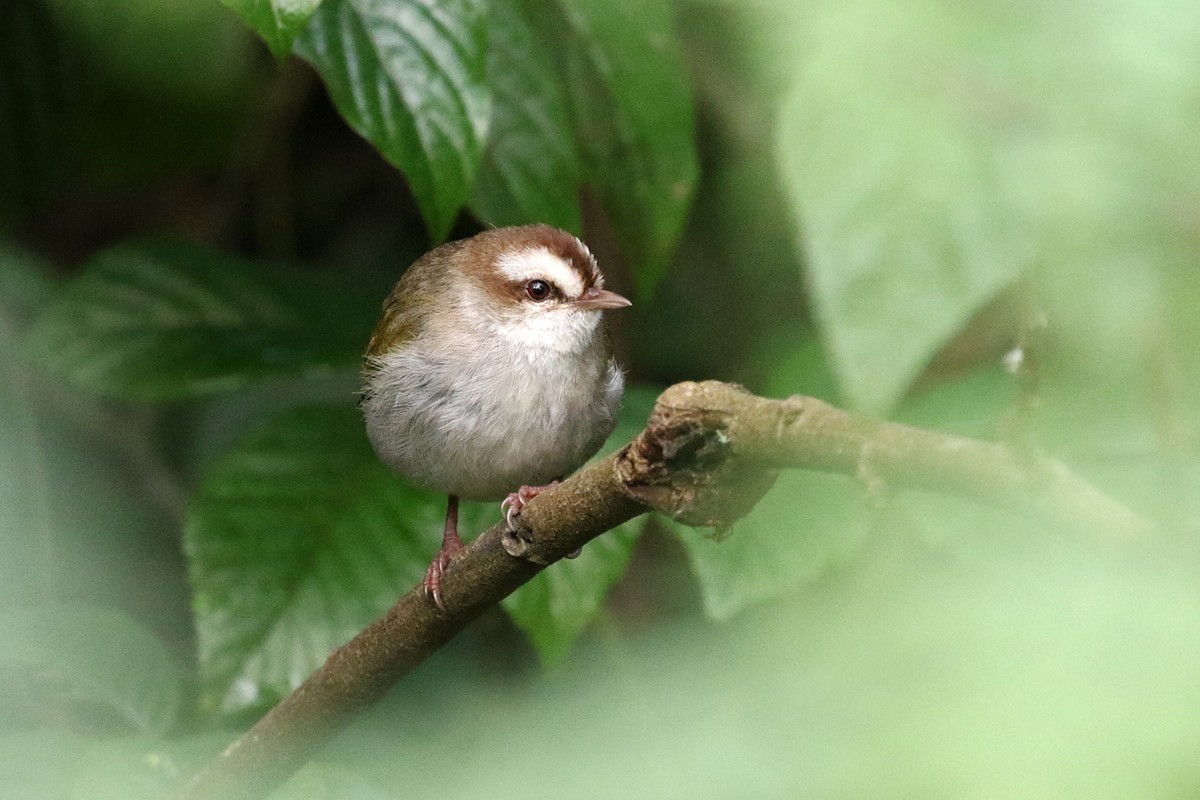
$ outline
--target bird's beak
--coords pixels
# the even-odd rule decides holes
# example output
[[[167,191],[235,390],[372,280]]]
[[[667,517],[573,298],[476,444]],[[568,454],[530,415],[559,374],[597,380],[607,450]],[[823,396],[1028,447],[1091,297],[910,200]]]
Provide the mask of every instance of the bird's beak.
[[[604,289],[590,287],[577,299],[572,301],[572,305],[577,308],[596,310],[616,309],[631,306],[632,302],[620,294]]]

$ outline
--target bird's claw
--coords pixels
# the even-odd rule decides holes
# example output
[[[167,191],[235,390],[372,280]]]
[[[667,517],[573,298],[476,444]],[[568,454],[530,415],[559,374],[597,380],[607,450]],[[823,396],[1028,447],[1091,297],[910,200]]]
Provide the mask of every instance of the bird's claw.
[[[463,548],[462,542],[449,541],[444,543],[429,565],[423,581],[423,589],[426,597],[432,599],[437,608],[444,611],[441,589],[441,580],[453,559]]]
[[[509,530],[515,532],[519,529],[518,520],[525,505],[544,491],[558,484],[558,481],[554,481],[549,484],[542,486],[522,486],[515,492],[508,494],[501,504],[501,510],[504,515]]]
[[[515,532],[517,529],[516,520],[520,512],[518,505],[518,493],[511,493],[501,502],[501,511],[504,517],[509,530]]]

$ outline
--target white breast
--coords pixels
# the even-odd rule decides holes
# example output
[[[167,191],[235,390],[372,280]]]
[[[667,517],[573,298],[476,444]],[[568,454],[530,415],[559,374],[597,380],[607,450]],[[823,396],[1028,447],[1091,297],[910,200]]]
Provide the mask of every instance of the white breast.
[[[555,348],[538,346],[531,331],[523,345],[519,337],[503,336],[479,326],[459,326],[455,336],[435,336],[435,347],[424,336],[374,360],[368,367],[367,390],[363,403],[369,438],[382,461],[415,484],[468,499],[498,499],[522,485],[539,485],[567,476],[596,451],[613,428],[624,378],[592,331],[600,315],[595,313],[589,327],[588,346],[581,351],[563,352]]]

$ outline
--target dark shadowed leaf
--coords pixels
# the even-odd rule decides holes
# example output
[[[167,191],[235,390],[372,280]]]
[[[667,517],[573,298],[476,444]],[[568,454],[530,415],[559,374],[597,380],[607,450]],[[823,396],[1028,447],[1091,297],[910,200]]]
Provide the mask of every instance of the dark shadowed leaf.
[[[582,179],[582,168],[570,124],[570,114],[562,79],[551,57],[532,32],[517,0],[494,0],[490,7],[488,78],[494,98],[487,155],[472,196],[472,209],[481,220],[496,227],[540,221],[580,234],[579,190]]]
[[[77,55],[63,37],[49,10],[40,2],[12,2],[0,4],[0,211],[22,213],[32,205],[47,182],[63,173],[68,161],[68,136],[80,106],[82,77]]]
[[[468,201],[483,156],[490,106],[487,84],[487,19],[483,0],[325,0],[303,35],[296,40],[296,52],[314,65],[321,75],[336,106],[352,128],[369,141],[407,177],[433,239],[445,238],[460,208]]]
[[[54,298],[29,335],[29,353],[40,362],[82,386],[107,395],[144,399],[168,399],[236,388],[269,376],[321,374],[356,364],[376,311],[379,294],[355,281],[296,268],[252,262],[189,245],[157,242],[121,245],[99,254]]]
[[[576,134],[586,166],[586,180],[597,190],[623,244],[640,293],[650,293],[661,278],[682,229],[692,198],[698,175],[694,136],[693,105],[669,5],[661,0],[564,0],[557,11],[548,11],[543,3],[539,24],[562,61],[572,109]]]

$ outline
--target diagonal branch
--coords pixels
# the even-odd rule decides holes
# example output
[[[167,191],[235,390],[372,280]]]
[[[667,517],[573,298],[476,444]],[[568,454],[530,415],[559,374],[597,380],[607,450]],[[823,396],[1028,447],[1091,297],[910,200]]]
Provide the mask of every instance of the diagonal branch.
[[[1152,532],[1150,523],[1080,479],[1058,461],[1018,453],[1001,445],[856,416],[813,398],[763,399],[733,385],[711,382],[678,384],[663,392],[644,431],[624,449],[592,464],[532,501],[521,516],[522,530],[513,534],[502,523],[482,533],[454,562],[443,580],[446,611],[439,611],[417,588],[400,598],[389,611],[331,654],[324,665],[178,792],[180,800],[264,797],[298,768],[320,746],[468,624],[545,567],[608,530],[648,510],[658,509],[688,524],[723,527],[749,510],[773,483],[775,469],[796,468],[844,473],[893,489],[915,489],[955,494],[1041,517],[1053,523],[1107,541],[1124,542]]]

